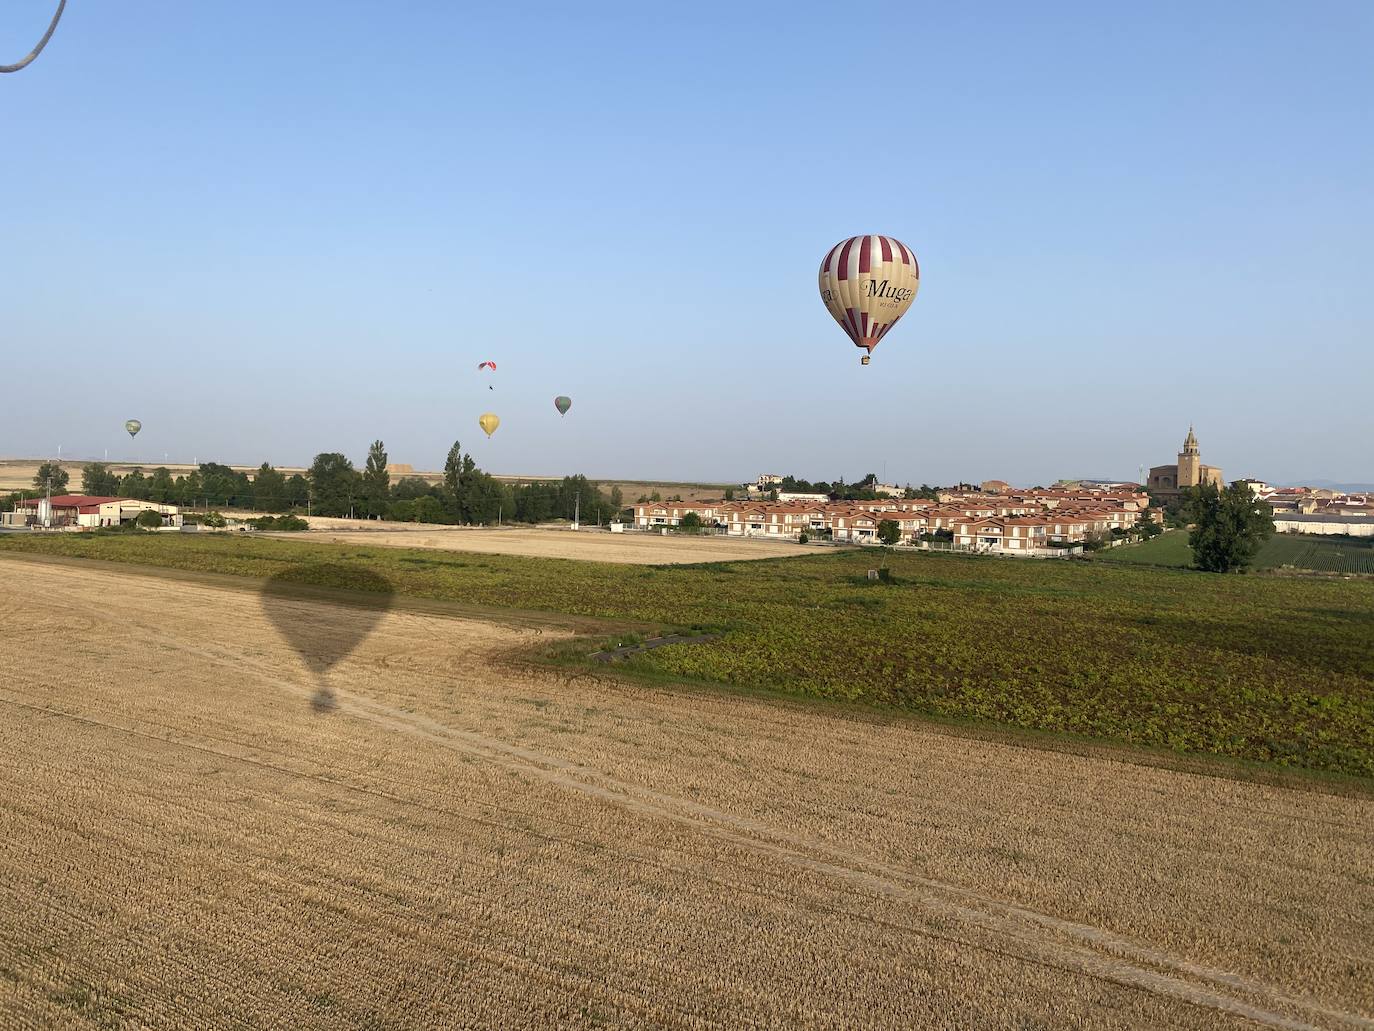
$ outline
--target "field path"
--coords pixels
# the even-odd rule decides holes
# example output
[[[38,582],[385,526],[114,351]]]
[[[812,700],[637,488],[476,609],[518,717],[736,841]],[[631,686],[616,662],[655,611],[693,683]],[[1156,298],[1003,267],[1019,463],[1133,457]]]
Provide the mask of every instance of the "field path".
[[[0,560],[10,594],[0,658],[0,1009],[24,1028],[151,1026],[1191,1027],[1374,1028],[1374,803],[1014,747],[744,698],[635,687],[589,675],[561,677],[512,666],[501,657],[526,638],[563,632],[395,609],[320,682],[277,631],[324,644],[372,621],[347,605],[276,600],[270,618],[254,593],[106,568]],[[336,701],[327,712],[309,704],[324,685]]]

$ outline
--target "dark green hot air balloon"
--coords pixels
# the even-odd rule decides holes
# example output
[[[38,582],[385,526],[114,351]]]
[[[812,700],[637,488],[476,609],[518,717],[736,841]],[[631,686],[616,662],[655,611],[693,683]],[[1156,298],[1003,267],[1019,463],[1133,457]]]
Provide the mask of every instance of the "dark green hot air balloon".
[[[554,403],[556,408],[561,415],[566,415],[572,404],[571,398],[566,396],[560,395],[555,398]]]

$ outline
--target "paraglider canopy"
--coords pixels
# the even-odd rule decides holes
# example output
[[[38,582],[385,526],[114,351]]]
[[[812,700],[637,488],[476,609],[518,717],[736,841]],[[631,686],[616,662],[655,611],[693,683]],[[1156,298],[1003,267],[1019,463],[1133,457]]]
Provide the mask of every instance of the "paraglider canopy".
[[[871,353],[878,343],[910,307],[919,287],[919,269],[914,252],[893,237],[875,235],[853,237],[836,244],[823,259],[819,274],[819,288],[823,304],[857,347],[865,349],[862,364],[869,365]]]
[[[500,419],[496,414],[488,412],[480,416],[479,421],[479,425],[489,438],[493,434],[500,424]]]
[[[485,369],[489,369],[492,371],[496,371],[496,362],[489,360],[479,363],[478,367],[479,371]]]
[[[131,437],[135,437],[140,430],[142,425],[140,421],[135,419],[130,419],[125,422],[124,427]]]
[[[554,404],[560,415],[566,415],[572,404],[571,398],[563,395],[555,397]]]

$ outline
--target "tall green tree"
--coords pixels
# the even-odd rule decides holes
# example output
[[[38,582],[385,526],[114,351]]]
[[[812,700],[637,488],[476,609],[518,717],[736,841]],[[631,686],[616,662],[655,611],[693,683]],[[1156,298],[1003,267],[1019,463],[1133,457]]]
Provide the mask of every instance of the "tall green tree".
[[[213,506],[246,507],[253,504],[254,496],[247,474],[219,463],[200,463],[199,470],[202,494],[209,499],[209,503]]]
[[[191,473],[178,477],[175,482],[174,493],[175,502],[180,506],[189,507],[195,507],[204,504],[206,500],[202,493],[202,484],[199,471],[192,471]]]
[[[91,496],[115,496],[118,488],[120,478],[104,463],[95,462],[84,465],[82,469],[82,490],[84,494]]]
[[[884,519],[878,523],[877,533],[879,540],[885,545],[891,546],[897,544],[901,538],[901,530],[900,525],[896,520]]]
[[[446,457],[444,468],[444,486],[446,506],[455,519],[459,519],[462,505],[461,499],[464,458],[460,442],[455,440]]]
[[[414,520],[421,523],[439,523],[444,521],[445,512],[440,500],[432,495],[425,495],[415,500],[413,512]]]
[[[45,492],[50,489],[52,494],[56,495],[65,493],[69,482],[69,473],[59,464],[55,462],[43,462],[38,467],[33,480],[34,488],[40,492]]]
[[[171,502],[175,487],[173,479],[168,469],[160,466],[149,479],[148,488],[148,500],[161,504]]]
[[[253,501],[254,507],[262,511],[271,512],[283,512],[290,506],[286,490],[287,484],[286,476],[264,461],[254,476],[252,483]]]
[[[1188,538],[1195,567],[1206,571],[1224,573],[1242,568],[1250,562],[1265,539],[1274,532],[1272,509],[1267,505],[1256,501],[1248,485],[1235,482],[1223,490],[1211,482],[1191,489],[1186,499],[1186,510],[1193,527]]]
[[[306,508],[310,493],[310,484],[306,477],[296,472],[286,480],[284,488],[284,496],[288,508]]]
[[[381,517],[385,515],[390,496],[390,476],[386,468],[388,459],[387,453],[382,440],[376,440],[371,445],[362,478],[362,496],[365,515]]]
[[[136,469],[120,479],[118,497],[125,498],[147,500],[149,492],[149,482],[143,473],[141,469]]]
[[[326,516],[347,516],[359,491],[359,476],[351,461],[341,453],[321,453],[316,456],[309,471],[309,477],[312,496],[311,511],[316,514]]]

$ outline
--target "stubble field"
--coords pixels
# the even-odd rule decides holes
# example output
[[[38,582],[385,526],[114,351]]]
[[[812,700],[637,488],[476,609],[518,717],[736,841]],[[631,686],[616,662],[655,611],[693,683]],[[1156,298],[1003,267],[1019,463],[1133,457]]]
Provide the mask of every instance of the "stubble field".
[[[708,644],[643,652],[626,661],[621,671],[668,684],[692,681],[1062,735],[1121,741],[1137,746],[1374,778],[1374,584],[1206,574],[1111,563],[1045,562],[908,554],[886,556],[891,583],[868,581],[866,572],[884,557],[863,549],[816,549],[807,556],[760,561],[654,566],[370,546],[379,533],[351,533],[339,544],[261,534],[0,534],[0,554],[72,556],[204,572],[286,578],[326,587],[367,589],[370,578],[402,595],[506,609],[540,610],[653,627],[717,633]],[[580,535],[561,530],[543,536],[558,546],[570,546]],[[585,650],[560,657],[585,671]]]
[[[590,628],[560,617],[494,613],[492,622],[397,604],[388,612],[256,592],[235,581],[0,558],[10,595],[0,659],[0,1009],[6,1027],[953,1027],[1368,1027],[1374,1015],[1374,802],[1013,747],[904,723],[817,711],[811,706],[536,670],[512,657],[516,649]],[[371,629],[357,649],[321,675],[309,663]],[[323,685],[334,694],[333,708],[311,706]]]
[[[613,534],[588,530],[544,529],[429,528],[412,530],[391,523],[386,529],[367,529],[340,531],[317,530],[275,535],[304,541],[453,551],[626,564],[659,565],[763,559],[817,553],[817,549],[789,542],[730,538],[714,535],[699,536],[640,533]]]

